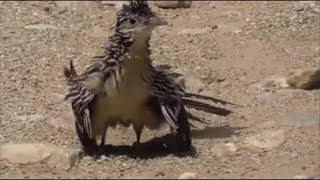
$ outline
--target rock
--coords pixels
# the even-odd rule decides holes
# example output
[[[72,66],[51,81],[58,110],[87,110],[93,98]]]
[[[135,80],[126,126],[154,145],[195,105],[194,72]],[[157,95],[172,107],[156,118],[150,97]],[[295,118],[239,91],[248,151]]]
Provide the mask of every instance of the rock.
[[[106,38],[107,37],[106,34],[106,30],[105,30],[100,26],[95,26],[92,30],[90,34],[90,36],[91,36],[98,39],[102,38]]]
[[[288,76],[287,81],[290,86],[290,87],[298,89],[306,89],[304,90],[311,89],[320,88],[320,68],[313,68],[315,69],[304,70],[300,69],[295,71],[295,72],[290,73],[289,78]]]
[[[292,179],[308,179],[307,176],[301,175],[297,175],[292,177],[294,178]]]
[[[54,167],[63,169],[67,170],[74,166],[79,159],[79,151],[75,150],[68,149],[63,147],[58,147],[53,145],[36,143],[35,144],[29,143],[23,143],[21,144],[5,144],[1,145],[0,149],[1,157],[8,160],[13,163],[23,164],[40,162],[47,162],[50,167]]]
[[[286,78],[277,76],[273,76],[271,77],[266,79],[260,82],[255,83],[250,86],[256,89],[262,90],[269,91],[277,89],[288,88],[289,86],[287,82]]]
[[[195,173],[189,172],[187,172],[182,174],[177,178],[180,179],[197,179],[197,174]]]
[[[214,155],[221,156],[229,154],[234,154],[236,153],[238,149],[235,145],[234,143],[220,143],[222,144],[218,144],[211,148],[211,151]]]
[[[56,147],[55,148],[53,153],[51,156],[48,161],[48,164],[50,167],[57,168],[65,170],[68,170],[76,164],[79,160],[79,150]]]
[[[43,30],[50,29],[55,30],[59,29],[55,26],[47,24],[37,24],[33,25],[25,26],[26,29],[32,29]]]
[[[197,35],[206,33],[212,30],[214,28],[212,27],[207,27],[203,28],[188,28],[181,30],[183,31],[178,32],[178,34],[187,35]]]
[[[92,5],[93,1],[55,1],[56,5],[57,6],[61,8],[74,9],[87,9]]]
[[[155,5],[160,8],[190,8],[192,4],[192,1],[155,1]]]
[[[1,158],[4,158],[10,161],[10,162],[24,164],[37,162],[46,159],[52,155],[53,150],[51,146],[49,146],[42,144],[26,144],[22,143],[24,144],[7,144],[1,145],[0,150],[1,154]]]
[[[129,1],[101,1],[102,6],[103,5],[108,5],[116,7],[114,8],[118,10],[122,8],[124,4],[129,4]]]
[[[318,112],[314,112],[310,111],[308,112],[289,112],[283,115],[280,118],[277,122],[278,122],[283,125],[289,125],[298,127],[302,127],[304,126],[306,127],[319,126],[320,122],[320,113]]]
[[[174,72],[182,75],[175,79],[175,82],[179,84],[182,88],[190,90],[191,92],[198,93],[202,91],[204,89],[205,85],[201,80],[196,77],[190,72],[184,70],[178,69],[174,70]]]
[[[16,116],[17,118],[18,119],[25,122],[26,121],[39,121],[45,118],[43,115],[39,114],[31,114],[29,115],[18,115]]]
[[[74,129],[74,125],[75,127],[73,117],[71,118],[54,118],[50,119],[49,123],[56,128],[61,128],[70,130]]]
[[[56,128],[60,128],[71,130],[75,129],[74,119],[74,115],[70,105],[69,107],[67,112],[61,116],[60,116],[56,118],[50,118],[48,123],[55,127]]]
[[[225,146],[227,146],[228,150],[231,152],[235,153],[238,149],[235,145],[234,143],[226,143]]]
[[[278,130],[276,131],[266,131],[259,134],[248,137],[245,139],[245,143],[251,146],[257,147],[265,149],[271,149],[275,147],[277,147],[284,143],[286,139],[285,136],[285,131],[283,130]]]

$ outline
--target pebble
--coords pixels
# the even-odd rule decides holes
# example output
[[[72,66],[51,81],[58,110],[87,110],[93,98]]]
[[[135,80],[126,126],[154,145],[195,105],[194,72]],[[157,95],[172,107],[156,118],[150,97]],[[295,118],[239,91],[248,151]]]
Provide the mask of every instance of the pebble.
[[[197,179],[197,174],[192,172],[187,172],[182,174],[177,178],[180,179]]]
[[[155,1],[155,5],[160,8],[190,8],[192,4],[192,1]]]
[[[266,149],[271,149],[277,147],[281,145],[285,142],[286,139],[284,130],[279,130],[273,131],[269,130],[258,134],[250,136],[246,138],[245,139],[245,143],[248,145],[255,147]]]
[[[51,30],[55,30],[59,29],[55,26],[47,24],[33,24],[35,25],[31,25],[25,26],[26,29],[30,29],[45,30],[49,29]]]

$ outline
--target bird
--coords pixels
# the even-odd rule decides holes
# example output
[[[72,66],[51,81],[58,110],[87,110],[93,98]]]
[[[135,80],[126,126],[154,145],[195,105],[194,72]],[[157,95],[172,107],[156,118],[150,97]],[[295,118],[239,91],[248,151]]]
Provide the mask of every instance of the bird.
[[[158,26],[167,24],[168,23],[153,12],[146,1],[130,1],[129,5],[123,5],[122,9],[117,12],[117,20],[113,35],[109,37],[104,53],[101,55],[93,57],[91,63],[81,75],[77,73],[71,59],[70,64],[70,68],[64,68],[64,74],[67,79],[68,89],[65,99],[71,102],[71,106],[74,114],[76,130],[79,139],[85,152],[97,151],[105,142],[106,131],[108,127],[113,127],[120,124],[126,127],[132,125],[136,135],[136,144],[139,144],[142,130],[145,126],[151,129],[158,129],[160,125],[165,123],[169,125],[172,133],[175,134],[177,147],[179,152],[188,151],[191,147],[190,125],[188,121],[187,114],[181,99],[184,91],[168,77],[165,72],[155,69],[151,62],[150,55],[149,42],[152,30]]]
[[[174,80],[181,75],[170,71],[171,67],[167,65],[153,65],[150,56],[151,52],[149,46],[149,42],[152,30],[158,26],[167,24],[168,23],[153,12],[146,1],[130,1],[129,5],[125,4],[117,13],[116,24],[114,28],[114,34],[109,37],[104,53],[101,55],[93,57],[90,66],[81,74],[77,73],[71,59],[69,68],[64,67],[64,74],[66,78],[68,87],[68,91],[65,99],[70,101],[72,109],[74,114],[76,131],[84,152],[88,154],[98,151],[105,143],[106,132],[109,127],[115,127],[118,123],[126,127],[132,125],[136,135],[136,140],[133,145],[139,145],[142,131],[145,126],[151,129],[157,129],[163,124],[169,124],[171,132],[175,135],[178,153],[190,150],[192,144],[190,128],[195,126],[188,119],[205,123],[203,120],[193,115],[186,110],[185,106],[202,110],[224,116],[229,115],[231,111],[190,99],[193,96],[198,98],[201,96],[186,92]],[[211,99],[223,103],[227,103],[226,101]]]

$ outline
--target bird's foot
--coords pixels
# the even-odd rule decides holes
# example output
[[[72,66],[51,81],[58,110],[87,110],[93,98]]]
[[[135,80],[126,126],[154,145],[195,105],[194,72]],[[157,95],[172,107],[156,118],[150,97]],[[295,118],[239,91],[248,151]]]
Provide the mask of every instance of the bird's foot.
[[[132,146],[136,149],[140,150],[141,148],[142,150],[142,144],[141,143],[136,141],[137,142],[134,142]]]

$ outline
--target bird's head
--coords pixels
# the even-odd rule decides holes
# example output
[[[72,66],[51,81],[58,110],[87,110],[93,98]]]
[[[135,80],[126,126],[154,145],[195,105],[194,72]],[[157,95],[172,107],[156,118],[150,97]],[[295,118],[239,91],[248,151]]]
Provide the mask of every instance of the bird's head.
[[[161,25],[165,25],[168,23],[167,22],[161,19],[158,15],[151,11],[151,10],[146,1],[141,1],[137,0],[139,1],[130,1],[130,5],[124,4],[122,8],[117,14],[117,16],[116,31],[125,32],[123,33],[143,34],[147,35],[150,34],[153,29],[157,26]]]

